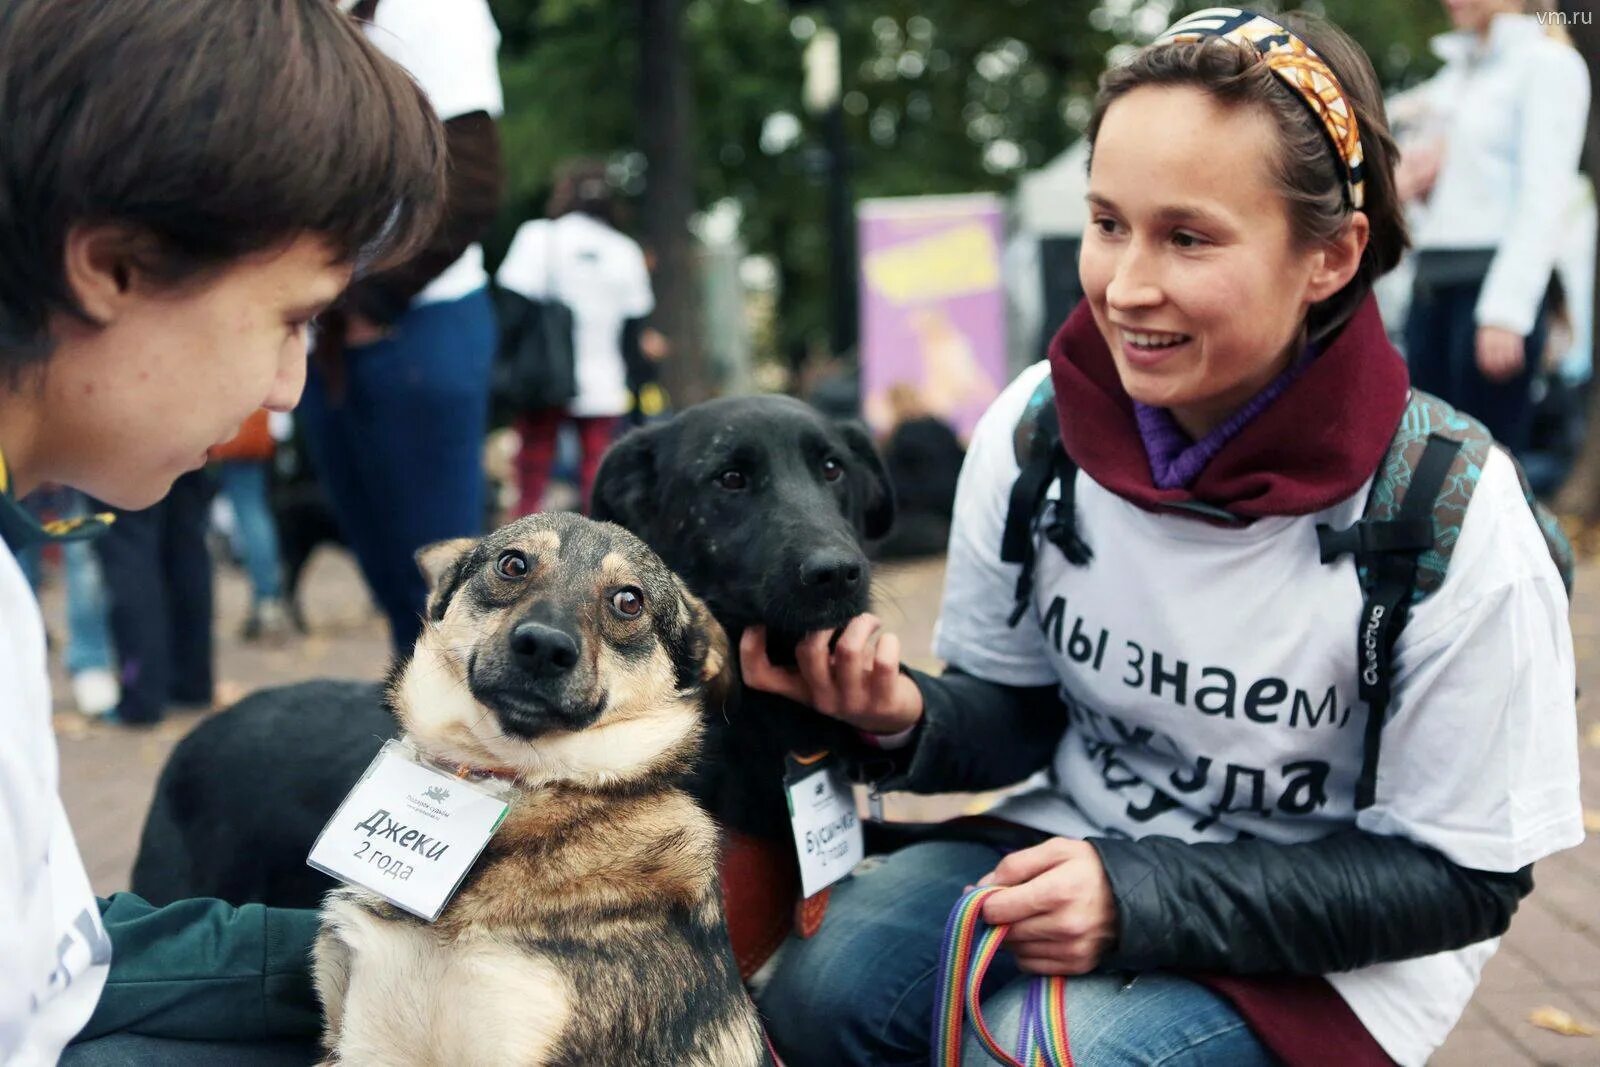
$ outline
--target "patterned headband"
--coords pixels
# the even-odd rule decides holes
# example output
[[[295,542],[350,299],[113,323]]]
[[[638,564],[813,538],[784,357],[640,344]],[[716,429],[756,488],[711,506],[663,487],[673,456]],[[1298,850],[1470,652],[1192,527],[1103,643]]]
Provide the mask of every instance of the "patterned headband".
[[[1274,74],[1301,98],[1320,122],[1344,174],[1346,200],[1354,210],[1364,205],[1364,162],[1356,116],[1335,75],[1323,59],[1292,31],[1266,16],[1235,8],[1218,7],[1199,11],[1176,22],[1155,40],[1155,44],[1197,41],[1215,37],[1251,46]]]

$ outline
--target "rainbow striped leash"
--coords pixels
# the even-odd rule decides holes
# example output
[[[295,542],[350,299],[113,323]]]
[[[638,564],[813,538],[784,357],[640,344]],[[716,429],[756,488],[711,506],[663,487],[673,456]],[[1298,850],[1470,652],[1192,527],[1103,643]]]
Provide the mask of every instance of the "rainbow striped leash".
[[[963,896],[948,917],[943,943],[933,1026],[933,1061],[936,1067],[960,1067],[964,1024],[970,1019],[983,1046],[996,1062],[1012,1067],[1074,1067],[1069,1047],[1065,1003],[1065,978],[1061,976],[1037,977],[1031,982],[1023,1006],[1016,1053],[1009,1053],[998,1044],[982,1015],[980,997],[982,981],[1009,927],[985,925],[981,916],[983,900],[1000,887],[976,888]]]

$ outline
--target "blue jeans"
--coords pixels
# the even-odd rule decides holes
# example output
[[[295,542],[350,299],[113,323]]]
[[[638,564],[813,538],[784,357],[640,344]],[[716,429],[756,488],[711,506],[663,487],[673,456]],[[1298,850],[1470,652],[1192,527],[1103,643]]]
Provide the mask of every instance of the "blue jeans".
[[[489,381],[497,331],[486,289],[456,300],[414,307],[397,322],[393,336],[343,353],[343,387],[336,394],[314,360],[299,413],[310,457],[344,535],[381,610],[387,615],[394,650],[409,650],[420,630],[427,589],[413,555],[420,547],[448,538],[481,535],[485,524],[485,483],[481,455],[487,430]]]
[[[109,632],[107,601],[98,557],[89,541],[71,541],[61,544],[62,568],[65,573],[67,622],[69,637],[63,662],[71,675],[95,669],[110,670],[114,667]],[[51,512],[63,519],[83,517],[91,512],[88,500],[80,491],[55,486],[31,495],[24,504],[44,518]],[[42,576],[41,545],[34,542],[17,553],[18,563],[30,585],[37,588]]]
[[[63,564],[66,572],[67,614],[69,637],[64,659],[69,675],[89,670],[111,670],[113,663],[108,613],[109,609],[99,557],[90,541],[76,541],[63,544]],[[89,513],[88,501],[82,494],[73,491],[67,517],[79,517]]]
[[[1543,307],[1525,340],[1526,362],[1523,370],[1505,382],[1491,382],[1477,367],[1475,307],[1482,287],[1482,281],[1438,285],[1416,284],[1405,329],[1406,354],[1412,386],[1431,393],[1483,422],[1498,442],[1515,454],[1523,453],[1531,442],[1533,408],[1531,382],[1538,372],[1548,330]]]
[[[893,1067],[927,1064],[937,967],[945,919],[964,889],[992,869],[1005,852],[981,843],[936,841],[906,847],[836,886],[821,930],[811,940],[792,939],[758,1002],[770,1034],[789,1067]],[[1159,972],[1136,975],[1101,973],[1068,979],[1067,1019],[1073,1058],[1084,1067],[1189,1067],[1205,1064],[1264,1067],[1275,1062],[1226,1000],[1190,980]],[[1002,1046],[1013,1048],[1026,980],[1003,951],[991,967],[984,993],[985,1015]],[[963,1064],[972,1067],[992,1064],[969,1029]]]
[[[237,531],[237,545],[250,578],[254,602],[279,598],[281,594],[281,573],[277,532],[268,501],[269,462],[264,460],[222,462],[217,467],[219,482],[233,512]]]
[[[205,538],[214,483],[204,470],[182,474],[162,501],[141,511],[121,511],[111,528],[91,543],[98,553],[109,604],[109,622],[120,665],[122,697],[116,713],[124,722],[149,724],[159,721],[168,702],[209,705],[214,696],[213,595],[211,560]]]

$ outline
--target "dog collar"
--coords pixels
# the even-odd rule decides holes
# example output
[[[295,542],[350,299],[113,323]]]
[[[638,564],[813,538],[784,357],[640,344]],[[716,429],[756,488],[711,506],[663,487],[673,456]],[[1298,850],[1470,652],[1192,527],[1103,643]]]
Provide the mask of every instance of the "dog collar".
[[[428,759],[453,776],[468,781],[493,780],[508,784],[515,784],[519,777],[517,773],[503,768],[483,768],[475,767],[439,756],[429,756]]]

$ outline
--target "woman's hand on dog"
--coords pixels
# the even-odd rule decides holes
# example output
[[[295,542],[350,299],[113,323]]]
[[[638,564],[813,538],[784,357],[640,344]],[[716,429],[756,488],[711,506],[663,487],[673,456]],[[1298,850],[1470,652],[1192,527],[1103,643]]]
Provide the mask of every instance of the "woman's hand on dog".
[[[1084,841],[1055,837],[1039,845],[1007,855],[978,885],[1008,887],[983,900],[983,919],[991,925],[1011,925],[1004,942],[1024,972],[1049,975],[1080,975],[1092,971],[1116,938],[1116,907],[1113,893],[1096,848]]]
[[[853,618],[834,639],[834,631],[818,631],[805,635],[796,646],[796,669],[776,667],[768,657],[766,628],[758,626],[745,629],[739,646],[744,685],[792,699],[871,734],[896,734],[915,726],[923,714],[922,694],[910,677],[900,671],[900,641],[895,634],[883,631],[881,620],[868,613]]]

